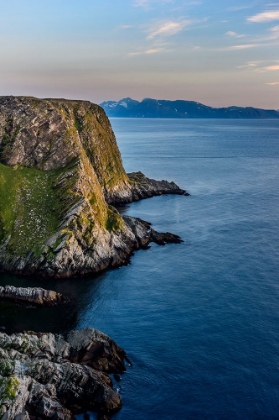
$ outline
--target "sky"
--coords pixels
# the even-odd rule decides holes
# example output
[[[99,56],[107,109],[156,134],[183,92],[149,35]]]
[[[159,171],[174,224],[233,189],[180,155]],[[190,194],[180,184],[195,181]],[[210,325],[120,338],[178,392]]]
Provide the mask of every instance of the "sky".
[[[145,98],[193,100],[211,106],[251,106],[279,110],[279,2],[256,0],[103,0],[0,0],[0,95],[24,95],[40,97],[62,97],[72,99],[85,99],[97,103],[107,100],[119,100],[125,97],[141,100]]]

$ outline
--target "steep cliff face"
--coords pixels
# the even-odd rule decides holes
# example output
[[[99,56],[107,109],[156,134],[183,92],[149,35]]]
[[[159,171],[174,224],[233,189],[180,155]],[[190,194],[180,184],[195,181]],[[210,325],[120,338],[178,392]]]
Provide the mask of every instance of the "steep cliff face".
[[[97,272],[109,266],[121,265],[134,248],[140,247],[138,241],[130,227],[109,203],[122,203],[152,195],[152,188],[155,195],[166,191],[155,186],[147,187],[147,183],[142,187],[136,177],[130,180],[123,168],[121,158],[111,126],[102,108],[87,101],[72,101],[61,99],[40,99],[25,97],[0,97],[0,268],[24,274],[40,273],[46,276],[65,277],[78,273]],[[170,193],[184,193],[174,184],[169,184]]]
[[[1,162],[11,166],[16,164],[31,168],[36,168],[40,170],[53,170],[64,167],[76,158],[93,167],[95,178],[91,180],[99,185],[105,195],[111,196],[118,191],[129,191],[129,180],[123,168],[120,153],[117,146],[115,137],[104,111],[98,106],[86,101],[72,101],[61,99],[47,99],[41,100],[36,98],[18,97],[1,97],[0,102],[0,144]]]

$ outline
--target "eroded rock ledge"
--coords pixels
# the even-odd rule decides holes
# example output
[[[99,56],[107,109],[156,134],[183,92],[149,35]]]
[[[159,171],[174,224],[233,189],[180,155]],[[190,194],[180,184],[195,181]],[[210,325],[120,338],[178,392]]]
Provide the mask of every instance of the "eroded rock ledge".
[[[86,410],[94,410],[106,414],[113,413],[121,408],[121,398],[113,388],[109,373],[123,373],[125,369],[124,361],[126,357],[125,352],[112,340],[106,335],[96,329],[88,328],[83,330],[70,332],[66,337],[49,333],[38,333],[30,332],[8,335],[0,332],[0,415],[3,420],[55,419],[66,420],[72,420],[75,413]]]
[[[118,205],[124,204],[142,199],[149,198],[166,194],[173,194],[189,196],[190,194],[186,191],[182,189],[175,183],[164,180],[159,181],[147,177],[140,171],[137,172],[127,173],[127,175],[130,181],[130,194],[127,198],[127,195],[122,196],[121,194],[115,195],[106,194],[106,199],[109,204]]]
[[[47,290],[40,287],[33,287],[35,288],[27,287],[27,288],[11,286],[10,285],[3,286],[5,287],[0,286],[0,300],[10,300],[15,302],[28,303],[41,306],[53,306],[59,304],[64,303],[69,300],[61,294],[52,290]]]

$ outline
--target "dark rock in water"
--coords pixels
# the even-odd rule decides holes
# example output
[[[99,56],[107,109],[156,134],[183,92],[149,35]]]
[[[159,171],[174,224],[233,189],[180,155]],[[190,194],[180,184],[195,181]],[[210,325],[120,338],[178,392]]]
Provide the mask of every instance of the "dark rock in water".
[[[74,413],[84,410],[94,410],[107,415],[120,409],[121,405],[120,396],[112,389],[112,381],[106,372],[119,373],[125,370],[124,360],[125,352],[112,340],[106,335],[95,329],[88,328],[83,330],[70,332],[66,337],[49,333],[36,333],[30,332],[8,335],[0,332],[0,414],[1,418],[9,420],[15,419],[52,418],[67,420],[73,419]]]
[[[0,286],[0,299],[5,300],[11,300],[17,302],[25,302],[32,303],[36,305],[45,306],[53,306],[62,303],[69,301],[62,294],[51,290],[46,290],[42,288],[38,287],[31,288],[31,287],[26,288],[10,286],[8,285],[4,287]]]
[[[111,420],[111,416],[107,414],[103,413],[99,413],[98,418],[98,420]]]
[[[160,245],[164,245],[168,243],[180,243],[184,241],[179,237],[180,236],[168,232],[164,233],[160,233],[152,229],[151,228],[150,235],[151,241],[152,241]]]

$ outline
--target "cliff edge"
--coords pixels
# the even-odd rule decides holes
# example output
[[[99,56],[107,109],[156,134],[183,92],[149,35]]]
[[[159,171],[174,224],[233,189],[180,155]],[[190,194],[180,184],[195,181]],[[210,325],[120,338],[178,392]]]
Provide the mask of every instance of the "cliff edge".
[[[49,277],[63,277],[100,271],[106,268],[123,264],[135,249],[146,245],[155,238],[154,233],[146,223],[138,219],[122,218],[112,204],[120,204],[164,193],[187,194],[174,183],[150,180],[140,173],[127,175],[123,167],[120,154],[112,128],[102,108],[87,101],[56,99],[39,99],[31,97],[0,97],[0,269],[22,274],[38,274]]]

